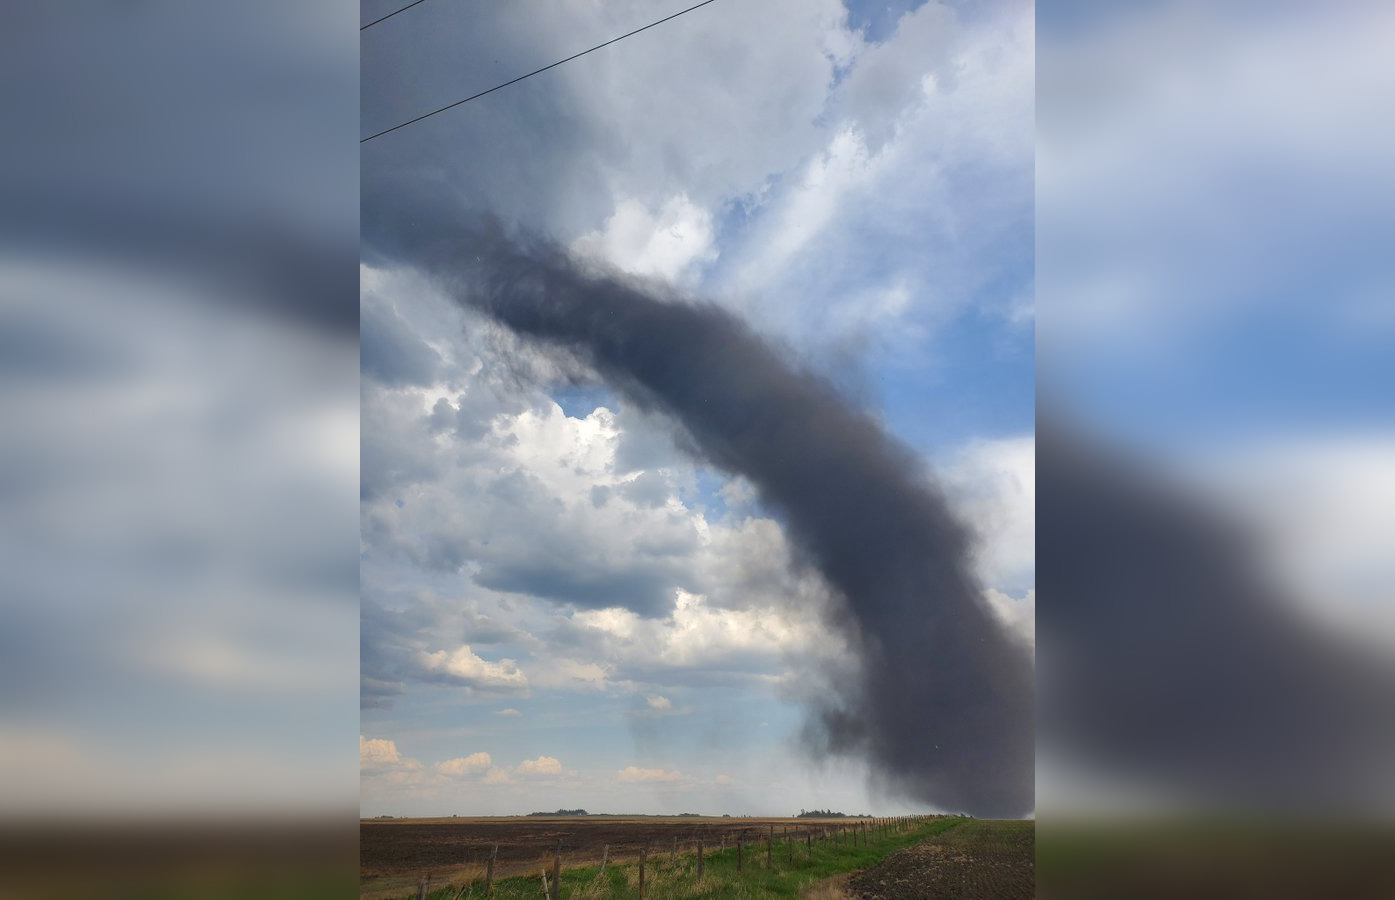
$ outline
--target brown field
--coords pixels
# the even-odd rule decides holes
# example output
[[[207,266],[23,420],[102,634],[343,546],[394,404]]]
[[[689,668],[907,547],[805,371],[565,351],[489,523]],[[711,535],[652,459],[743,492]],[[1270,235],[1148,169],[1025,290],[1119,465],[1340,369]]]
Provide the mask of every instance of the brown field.
[[[460,883],[481,875],[493,845],[499,845],[495,877],[531,874],[549,864],[560,839],[565,864],[574,865],[600,862],[604,846],[609,846],[611,860],[637,859],[642,846],[648,843],[651,855],[670,852],[676,837],[680,853],[690,849],[700,835],[708,847],[732,846],[744,830],[750,843],[772,825],[778,836],[783,828],[799,835],[812,828],[851,824],[866,820],[838,819],[715,817],[634,817],[591,815],[583,817],[456,817],[421,819],[365,819],[360,822],[360,890],[364,900],[401,897],[414,891],[421,876],[430,875],[433,883]],[[765,852],[753,846],[748,852]]]
[[[851,878],[845,891],[846,896],[860,900],[955,900],[959,898],[979,898],[983,900],[1026,900],[1035,896],[1035,823],[1030,821],[989,821],[973,820],[896,853],[884,862]]]

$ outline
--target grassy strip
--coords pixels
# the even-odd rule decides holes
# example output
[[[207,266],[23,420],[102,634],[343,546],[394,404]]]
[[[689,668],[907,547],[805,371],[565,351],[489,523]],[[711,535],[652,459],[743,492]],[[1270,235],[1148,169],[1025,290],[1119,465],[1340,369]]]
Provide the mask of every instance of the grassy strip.
[[[773,868],[766,868],[764,845],[753,841],[745,849],[744,871],[738,872],[736,849],[704,853],[704,876],[701,884],[696,880],[697,860],[695,852],[682,853],[674,862],[656,845],[646,867],[646,900],[667,900],[671,898],[798,898],[802,889],[812,883],[839,874],[869,868],[896,851],[967,821],[957,817],[916,822],[906,832],[872,835],[867,846],[851,846],[847,836],[839,846],[816,841],[811,856],[802,837],[793,841],[794,861],[789,862],[789,844],[777,837],[773,849]],[[638,897],[638,866],[637,862],[610,863],[603,877],[595,865],[562,870],[560,896],[566,900],[630,900]],[[537,900],[543,887],[540,874],[496,880],[494,896],[498,900]],[[455,900],[460,885],[430,890],[427,900]],[[475,899],[483,897],[483,881],[468,886],[460,897]],[[403,900],[415,900],[414,893]]]

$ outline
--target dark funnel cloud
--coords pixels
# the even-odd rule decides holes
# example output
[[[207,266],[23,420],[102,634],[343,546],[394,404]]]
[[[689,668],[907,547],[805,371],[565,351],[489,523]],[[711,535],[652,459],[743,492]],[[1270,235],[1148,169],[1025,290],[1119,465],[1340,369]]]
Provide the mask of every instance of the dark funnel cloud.
[[[813,725],[823,749],[865,756],[884,785],[920,802],[983,816],[1018,816],[1034,808],[1033,662],[1028,651],[1010,639],[986,607],[970,567],[971,536],[922,473],[921,462],[865,412],[850,407],[828,381],[793,364],[738,319],[715,306],[663,298],[634,283],[584,270],[553,248],[428,226],[416,217],[393,237],[428,233],[409,260],[436,276],[459,302],[486,313],[515,332],[578,355],[630,401],[661,409],[680,421],[708,462],[751,480],[765,503],[783,516],[789,536],[845,602],[834,619],[860,656],[860,677],[832,692]]]
[[[1188,804],[1258,812],[1390,810],[1395,797],[1395,666],[1306,621],[1270,571],[1255,542],[1217,505],[1171,481],[1152,466],[1103,447],[1058,419],[1042,415],[1038,421],[1038,557],[1042,599],[1037,625],[1041,679],[1040,720],[1042,743],[1096,769],[1143,780]]]

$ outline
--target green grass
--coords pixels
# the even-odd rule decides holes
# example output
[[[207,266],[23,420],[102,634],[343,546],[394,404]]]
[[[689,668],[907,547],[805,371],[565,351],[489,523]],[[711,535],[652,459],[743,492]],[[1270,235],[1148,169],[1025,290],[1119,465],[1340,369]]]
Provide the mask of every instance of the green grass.
[[[671,898],[798,898],[802,890],[813,882],[876,865],[893,852],[958,825],[966,819],[955,817],[916,822],[906,832],[872,835],[867,846],[849,846],[850,837],[840,846],[815,842],[811,858],[803,838],[793,841],[794,860],[789,862],[790,846],[777,835],[772,854],[773,866],[767,869],[764,844],[752,842],[745,847],[743,872],[737,872],[737,849],[704,853],[704,878],[698,883],[696,852],[686,852],[671,863],[667,854],[656,848],[646,866],[646,900],[667,900]],[[565,900],[638,899],[638,862],[610,863],[602,877],[598,865],[562,870],[560,897]],[[496,880],[494,895],[499,900],[538,900],[542,885],[540,874]],[[461,885],[430,890],[428,900],[453,900]],[[462,898],[483,898],[482,880],[466,888]],[[414,893],[402,900],[415,900]]]

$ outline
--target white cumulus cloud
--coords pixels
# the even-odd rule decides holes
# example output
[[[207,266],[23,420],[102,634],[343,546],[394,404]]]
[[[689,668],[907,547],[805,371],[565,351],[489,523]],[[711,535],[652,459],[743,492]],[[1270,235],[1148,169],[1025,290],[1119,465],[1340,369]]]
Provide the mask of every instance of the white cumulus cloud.
[[[633,198],[622,200],[600,230],[589,232],[574,243],[571,249],[579,255],[598,257],[625,271],[642,276],[657,276],[670,280],[680,279],[692,266],[715,259],[714,237],[710,213],[694,205],[685,194],[670,198],[658,211],[652,212]]]
[[[650,769],[630,766],[618,771],[617,780],[621,782],[676,782],[682,780],[682,774],[676,770]]]
[[[450,654],[443,650],[420,654],[421,665],[425,670],[477,690],[509,691],[526,689],[528,683],[527,678],[513,659],[502,659],[498,661],[488,661],[475,654],[468,645],[462,645]]]
[[[392,739],[369,739],[360,734],[360,775],[387,779],[392,782],[401,783],[414,781],[419,778],[422,768],[421,763],[414,759],[402,756]]]
[[[557,758],[543,755],[531,760],[524,760],[517,765],[514,772],[521,776],[557,775],[562,773],[562,765]]]
[[[441,774],[453,777],[465,777],[477,775],[487,771],[492,767],[492,760],[490,754],[483,752],[477,752],[465,757],[456,758],[437,763],[436,768]]]
[[[360,734],[360,770],[367,770],[386,767],[398,764],[401,758],[393,740],[383,739],[368,739]]]

